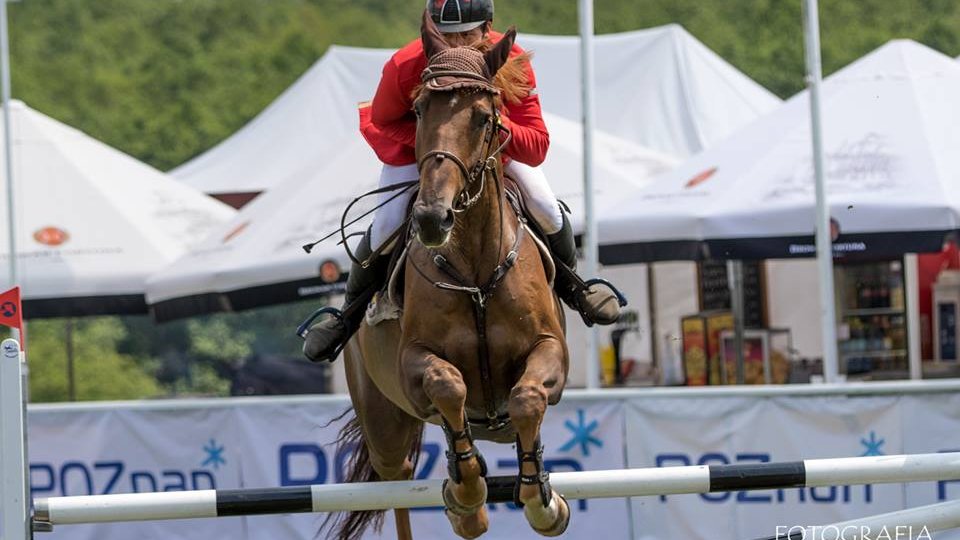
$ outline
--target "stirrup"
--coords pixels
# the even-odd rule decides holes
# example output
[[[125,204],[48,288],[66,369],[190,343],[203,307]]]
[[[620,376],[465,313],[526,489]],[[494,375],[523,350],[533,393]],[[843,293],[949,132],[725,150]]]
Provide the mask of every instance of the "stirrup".
[[[306,319],[299,325],[296,332],[298,336],[305,340],[314,322],[323,315],[330,315],[338,320],[346,326],[344,314],[340,309],[328,306],[316,310]],[[338,357],[350,339],[345,339],[336,347],[332,353],[325,358],[320,358],[320,360],[325,360],[332,362]]]
[[[614,295],[620,308],[625,307],[628,303],[627,299],[619,289],[607,280],[602,278],[594,278],[589,280],[576,282],[571,292],[574,301],[570,302],[581,317],[585,325],[589,328],[594,326],[596,322],[587,316],[585,308],[580,301],[580,297],[585,295],[593,285],[602,285],[608,288]]]
[[[628,306],[628,301],[624,294],[614,285],[606,279],[600,278],[593,278],[584,282],[585,288],[588,289],[592,286],[597,284],[607,286],[617,298],[618,303],[621,308]]]

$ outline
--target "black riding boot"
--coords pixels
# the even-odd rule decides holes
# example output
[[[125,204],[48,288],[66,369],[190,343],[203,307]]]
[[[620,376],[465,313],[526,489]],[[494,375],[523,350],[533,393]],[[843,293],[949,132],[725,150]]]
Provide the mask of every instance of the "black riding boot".
[[[325,360],[333,362],[344,345],[359,327],[366,310],[366,305],[385,280],[389,258],[380,256],[371,261],[367,268],[353,262],[348,278],[343,308],[332,316],[312,326],[306,334],[303,349],[305,356],[312,361],[317,362]],[[370,231],[368,230],[355,251],[355,258],[361,261],[367,260],[372,254],[370,243]]]
[[[615,323],[620,315],[620,308],[627,303],[615,288],[608,283],[599,280],[583,281],[576,273],[577,260],[575,240],[572,227],[565,213],[561,210],[563,221],[562,230],[546,236],[557,267],[554,288],[561,300],[571,308],[579,312],[588,326],[595,324],[607,325]]]

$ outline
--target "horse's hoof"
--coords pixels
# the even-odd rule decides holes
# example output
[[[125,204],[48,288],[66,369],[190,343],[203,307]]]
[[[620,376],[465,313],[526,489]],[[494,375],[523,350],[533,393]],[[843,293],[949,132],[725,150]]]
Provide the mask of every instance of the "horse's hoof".
[[[464,503],[459,500],[454,493],[454,486],[458,485],[448,479],[444,481],[442,489],[442,495],[445,507],[450,512],[456,515],[467,516],[475,514],[477,510],[485,505],[487,497],[487,487],[482,478],[478,481],[479,491],[476,495],[475,501],[471,503]]]
[[[468,540],[476,538],[482,535],[488,530],[489,522],[486,507],[482,505],[477,511],[469,515],[458,515],[447,509],[445,513],[455,533],[459,536]]]
[[[543,536],[554,537],[562,535],[568,527],[570,518],[570,509],[566,499],[553,490],[552,497],[547,507],[543,506],[539,496],[533,498],[528,501],[524,501],[524,510],[525,516],[534,531]]]

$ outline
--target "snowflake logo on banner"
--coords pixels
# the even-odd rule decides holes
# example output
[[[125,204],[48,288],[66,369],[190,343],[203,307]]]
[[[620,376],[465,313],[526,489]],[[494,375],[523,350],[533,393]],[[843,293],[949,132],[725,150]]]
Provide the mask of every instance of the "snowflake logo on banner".
[[[885,439],[877,437],[876,433],[874,431],[870,431],[868,438],[861,438],[860,443],[865,449],[864,453],[860,454],[865,457],[870,456],[880,456],[885,455],[881,448],[885,443]]]
[[[603,442],[599,439],[595,437],[592,433],[599,425],[597,420],[592,420],[587,424],[584,409],[577,409],[577,415],[578,419],[576,424],[569,419],[564,422],[565,427],[572,432],[572,437],[559,450],[565,452],[569,451],[576,446],[580,446],[581,451],[585,457],[590,455],[590,446],[595,445],[599,448],[603,448]]]
[[[207,455],[207,457],[200,466],[210,466],[217,470],[220,465],[225,465],[226,461],[223,455],[225,448],[222,444],[218,446],[214,439],[210,439],[209,443],[203,446],[203,450]]]

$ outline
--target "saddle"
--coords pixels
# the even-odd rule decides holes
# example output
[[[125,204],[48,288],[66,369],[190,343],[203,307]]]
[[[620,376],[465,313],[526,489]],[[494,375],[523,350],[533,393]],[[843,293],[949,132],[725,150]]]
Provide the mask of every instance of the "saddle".
[[[405,271],[405,263],[410,244],[412,240],[411,229],[405,222],[394,239],[387,273],[388,279],[381,289],[374,294],[367,305],[365,319],[368,326],[375,326],[384,321],[399,319],[403,309],[403,286]],[[504,175],[504,184],[506,199],[516,215],[521,216],[520,226],[527,228],[538,249],[551,288],[557,271],[553,258],[547,246],[546,237],[532,219],[516,181],[511,177]],[[412,210],[413,196],[408,211],[409,216]]]

